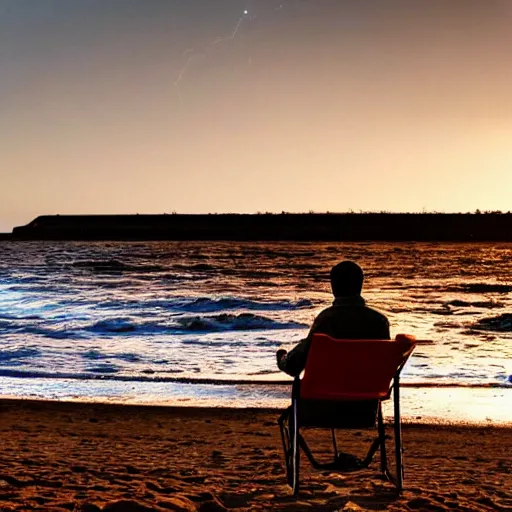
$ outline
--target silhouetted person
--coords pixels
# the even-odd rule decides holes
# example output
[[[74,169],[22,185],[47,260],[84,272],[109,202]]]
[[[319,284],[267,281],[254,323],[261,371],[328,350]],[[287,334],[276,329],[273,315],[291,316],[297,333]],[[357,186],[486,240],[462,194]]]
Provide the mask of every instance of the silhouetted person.
[[[307,337],[289,352],[282,349],[277,351],[277,362],[280,369],[292,376],[300,375],[305,366],[313,334],[318,333],[326,334],[337,339],[390,339],[389,323],[387,318],[379,312],[365,305],[365,301],[361,295],[364,277],[361,267],[352,261],[343,261],[332,268],[330,274],[332,291],[335,299],[330,307],[322,311],[316,318]]]

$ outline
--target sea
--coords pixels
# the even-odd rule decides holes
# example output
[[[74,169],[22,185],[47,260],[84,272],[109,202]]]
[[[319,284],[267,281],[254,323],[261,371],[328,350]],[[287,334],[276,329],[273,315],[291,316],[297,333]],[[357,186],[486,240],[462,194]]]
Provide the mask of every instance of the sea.
[[[290,348],[306,336],[314,317],[332,302],[329,279],[329,268],[345,259],[359,263],[366,274],[363,295],[369,305],[385,313],[390,320],[392,336],[404,332],[429,343],[418,345],[402,374],[404,413],[410,420],[512,423],[512,243],[366,243],[142,242],[0,242],[0,247],[0,396],[13,398],[194,406],[285,407],[289,401],[291,378],[277,370],[274,354],[279,347]]]

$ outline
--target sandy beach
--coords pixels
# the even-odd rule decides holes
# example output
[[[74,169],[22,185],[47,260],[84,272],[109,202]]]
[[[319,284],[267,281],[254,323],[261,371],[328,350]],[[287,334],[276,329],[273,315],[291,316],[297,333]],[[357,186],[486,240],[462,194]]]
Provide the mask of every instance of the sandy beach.
[[[512,429],[492,427],[405,425],[403,434],[406,453],[406,490],[398,497],[390,484],[382,479],[375,464],[373,470],[343,475],[316,472],[304,461],[302,465],[302,491],[298,500],[293,498],[285,480],[279,433],[276,423],[277,411],[245,409],[172,408],[32,401],[2,400],[0,404],[0,424],[3,451],[0,466],[0,510],[95,511],[176,511],[321,510],[329,511],[344,510],[454,510],[465,511],[512,510]],[[367,431],[346,431],[340,446],[346,451],[363,452],[371,433]],[[326,449],[329,439],[326,432],[310,431],[306,436],[320,452]]]

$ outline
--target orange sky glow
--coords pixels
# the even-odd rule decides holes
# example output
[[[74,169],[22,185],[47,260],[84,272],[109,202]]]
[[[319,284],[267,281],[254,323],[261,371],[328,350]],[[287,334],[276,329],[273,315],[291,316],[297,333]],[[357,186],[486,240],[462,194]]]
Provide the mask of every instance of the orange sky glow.
[[[438,211],[511,210],[512,172],[512,9],[509,0],[476,1],[330,0],[62,0],[0,0],[0,174],[1,178],[0,233],[44,213],[182,213],[284,211]]]

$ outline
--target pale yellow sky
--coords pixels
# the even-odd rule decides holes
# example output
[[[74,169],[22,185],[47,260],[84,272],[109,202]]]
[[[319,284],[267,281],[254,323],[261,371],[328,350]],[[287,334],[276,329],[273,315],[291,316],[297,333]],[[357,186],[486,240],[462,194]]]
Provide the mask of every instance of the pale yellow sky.
[[[0,175],[2,182],[0,209],[0,232],[45,213],[117,213],[303,211],[389,210],[394,211],[462,211],[512,209],[512,93],[512,8],[507,0],[482,1],[280,0],[113,0],[106,4],[99,0],[0,0]]]

